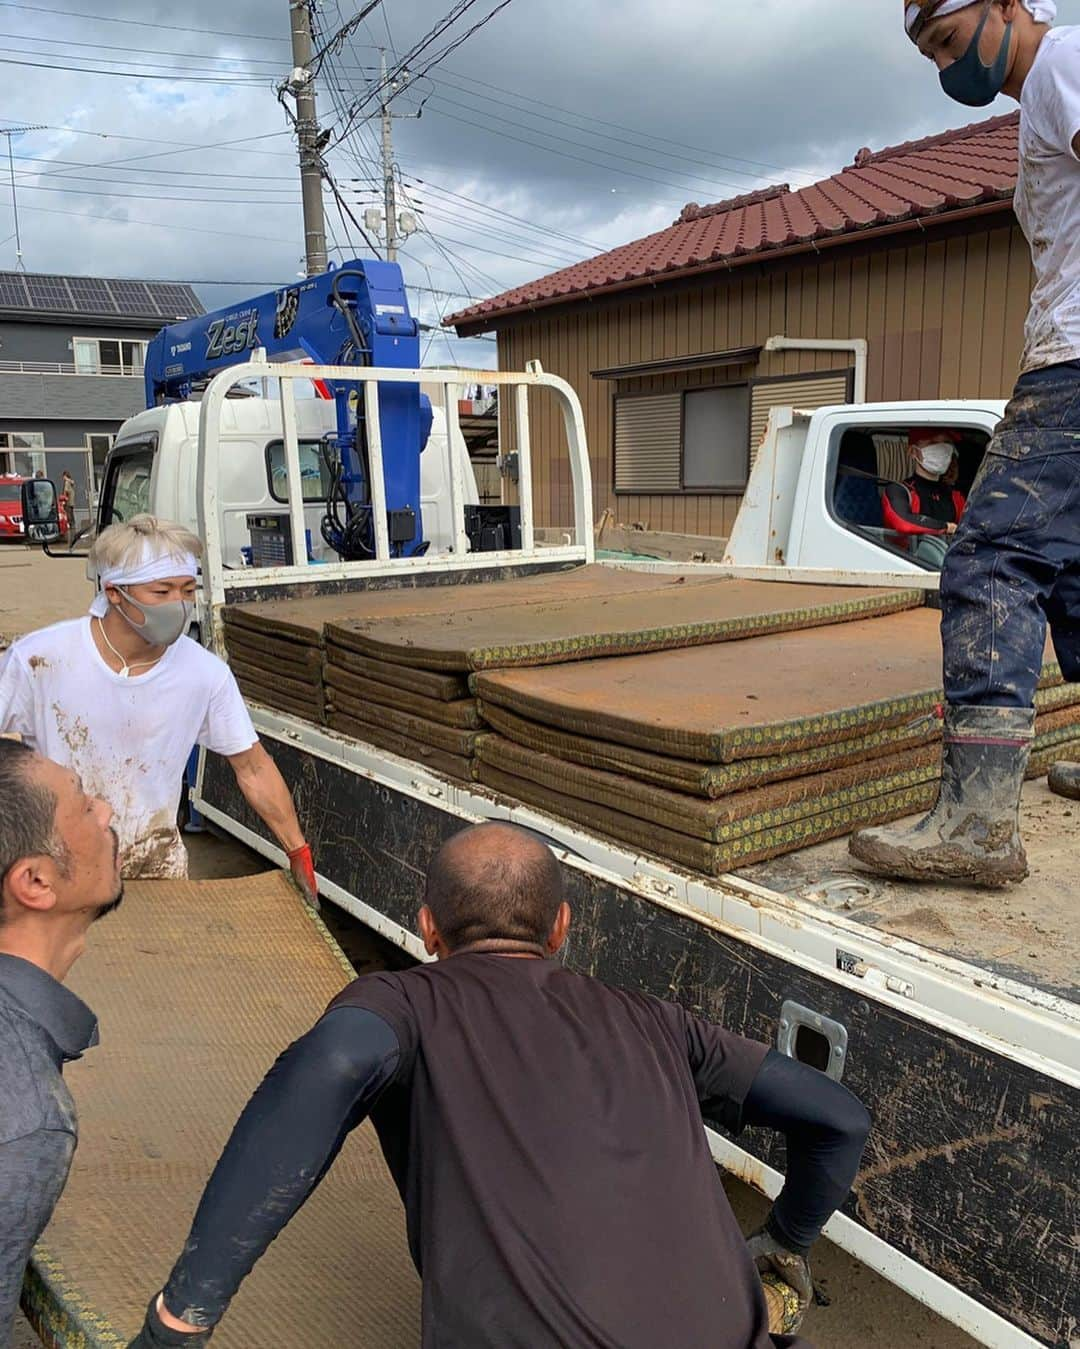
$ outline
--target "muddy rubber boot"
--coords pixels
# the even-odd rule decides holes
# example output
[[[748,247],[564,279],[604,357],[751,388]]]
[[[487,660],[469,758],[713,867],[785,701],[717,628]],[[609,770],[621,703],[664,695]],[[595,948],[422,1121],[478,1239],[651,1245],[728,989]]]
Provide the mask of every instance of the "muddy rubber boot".
[[[1080,763],[1061,761],[1052,766],[1048,775],[1048,784],[1051,790],[1058,795],[1080,801]]]
[[[1024,879],[1029,872],[1019,829],[1019,800],[1030,751],[1035,715],[1033,710],[982,706],[949,706],[945,715],[941,790],[935,808],[915,826],[906,828],[885,827],[865,829],[853,835],[849,845],[852,855],[881,875],[914,880],[954,881],[995,888]]]

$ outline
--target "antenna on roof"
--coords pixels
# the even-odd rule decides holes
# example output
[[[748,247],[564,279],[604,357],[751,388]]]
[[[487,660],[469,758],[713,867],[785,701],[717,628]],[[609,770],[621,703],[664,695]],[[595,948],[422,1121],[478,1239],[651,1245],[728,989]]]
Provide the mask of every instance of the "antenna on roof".
[[[35,124],[0,128],[0,135],[7,136],[10,177],[16,244],[16,269],[25,272],[25,266],[22,258],[21,241],[17,202],[17,197],[12,144],[12,137],[30,132],[48,129],[45,125]]]

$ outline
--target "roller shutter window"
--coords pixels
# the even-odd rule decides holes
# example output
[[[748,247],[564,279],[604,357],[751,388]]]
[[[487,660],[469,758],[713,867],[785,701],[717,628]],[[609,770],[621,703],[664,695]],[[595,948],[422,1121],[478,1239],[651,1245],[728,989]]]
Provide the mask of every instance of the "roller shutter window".
[[[617,397],[615,401],[615,439],[614,443],[615,491],[644,494],[678,492],[681,488],[681,439],[682,393],[676,392],[671,394]]]
[[[851,371],[822,375],[809,374],[788,379],[764,381],[752,385],[751,404],[750,460],[752,466],[765,433],[771,408],[781,406],[792,406],[799,409],[810,410],[825,406],[850,402]]]

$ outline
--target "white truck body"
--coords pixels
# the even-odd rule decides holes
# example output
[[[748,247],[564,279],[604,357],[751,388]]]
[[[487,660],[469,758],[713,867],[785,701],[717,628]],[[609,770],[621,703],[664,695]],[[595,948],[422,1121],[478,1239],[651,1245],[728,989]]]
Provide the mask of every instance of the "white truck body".
[[[320,892],[414,955],[423,957],[405,909],[387,898],[419,875],[414,857],[400,857],[418,823],[510,819],[547,835],[565,867],[630,911],[655,913],[656,932],[673,931],[703,958],[723,943],[734,943],[747,987],[763,979],[763,996],[772,1001],[789,980],[813,990],[824,1006],[843,1002],[886,1024],[903,1024],[931,1036],[949,1067],[935,1091],[957,1090],[941,1109],[969,1108],[968,1061],[984,1064],[970,1081],[994,1097],[996,1074],[1036,1074],[1049,1092],[1075,1100],[1080,1087],[1080,1005],[1053,989],[884,929],[848,903],[848,878],[806,853],[807,875],[787,884],[769,874],[705,878],[478,787],[448,780],[414,762],[281,712],[254,706],[255,725],[299,782],[312,781],[320,801],[333,804],[333,837],[348,840],[364,820],[365,849],[393,872],[394,885],[369,887],[351,862],[320,861]],[[522,375],[482,372],[512,402],[521,477],[522,550],[468,557],[463,540],[461,463],[447,454],[448,552],[419,559],[393,559],[383,538],[372,562],[254,568],[240,566],[247,510],[267,509],[265,454],[272,441],[283,438],[294,543],[312,523],[301,498],[300,442],[317,430],[318,413],[290,394],[261,408],[225,396],[242,378],[272,378],[281,371],[262,365],[225,372],[212,380],[199,409],[160,409],[132,419],[122,430],[108,472],[149,431],[159,435],[143,508],[196,525],[207,544],[200,614],[203,639],[224,654],[221,612],[230,601],[301,595],[305,585],[356,587],[396,575],[412,585],[424,570],[443,585],[470,568],[508,573],[593,560],[591,482],[580,407],[571,387],[535,367]],[[879,436],[876,478],[900,478],[907,430],[915,426],[951,426],[971,434],[969,478],[1003,408],[989,402],[866,405],[774,411],[723,564],[619,563],[615,565],[706,574],[933,588],[938,578],[875,536],[874,490],[865,492],[861,522],[837,517],[836,498],[846,435]],[[1050,1341],[1028,1332],[1009,1306],[956,1283],[947,1268],[935,1268],[914,1239],[905,1251],[843,1212],[826,1228],[830,1238],[993,1349],[1033,1349]],[[576,518],[563,546],[543,550],[534,545],[528,416],[529,387],[551,388],[563,404]],[[228,782],[203,754],[191,798],[209,821],[280,863],[284,856],[228,799]],[[364,386],[371,445],[380,447],[375,381],[433,379],[444,384],[451,444],[456,423],[456,388],[468,373],[319,369],[304,372],[319,379],[358,379]],[[746,1145],[709,1133],[716,1160],[769,1195],[780,1189],[782,1175]],[[955,1145],[959,1153],[996,1137],[989,1103],[977,1113],[989,1133],[925,1138],[927,1157]],[[376,511],[384,501],[379,473],[372,482]],[[109,523],[109,480],[102,497],[102,523]]]

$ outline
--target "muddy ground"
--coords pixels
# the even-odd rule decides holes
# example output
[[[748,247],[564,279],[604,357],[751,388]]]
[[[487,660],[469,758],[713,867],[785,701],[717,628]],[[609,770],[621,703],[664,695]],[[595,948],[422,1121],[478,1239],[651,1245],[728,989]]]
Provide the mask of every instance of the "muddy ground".
[[[814,1278],[831,1305],[812,1309],[804,1331],[816,1349],[863,1349],[871,1343],[886,1343],[893,1349],[974,1349],[975,1342],[824,1240],[814,1251]],[[92,593],[81,562],[53,560],[17,545],[0,548],[0,640],[85,611]],[[188,837],[192,875],[199,879],[250,873],[265,869],[265,861],[233,841],[204,835]],[[366,970],[380,967],[388,954],[385,945],[359,923],[327,904],[323,912],[356,967]],[[759,1223],[766,1210],[766,1201],[740,1182],[729,1181],[727,1189],[736,1214],[747,1232]],[[25,1321],[17,1324],[11,1349],[35,1349],[39,1342]],[[353,1349],[380,1349],[358,1343]]]

